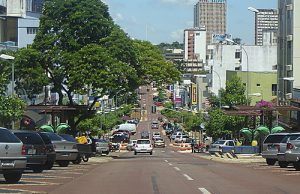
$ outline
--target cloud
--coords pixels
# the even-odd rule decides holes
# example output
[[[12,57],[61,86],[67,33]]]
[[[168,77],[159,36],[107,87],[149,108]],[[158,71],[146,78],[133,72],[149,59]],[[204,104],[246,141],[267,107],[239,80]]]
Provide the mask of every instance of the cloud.
[[[117,13],[114,17],[114,21],[117,21],[115,22],[120,21],[124,20],[124,18],[122,14],[121,13]]]
[[[172,39],[179,41],[182,41],[183,40],[183,36],[184,30],[183,29],[180,29],[176,30],[172,32],[171,33],[170,35]]]
[[[182,4],[190,5],[194,5],[200,0],[158,0],[161,1],[163,3],[167,3]]]

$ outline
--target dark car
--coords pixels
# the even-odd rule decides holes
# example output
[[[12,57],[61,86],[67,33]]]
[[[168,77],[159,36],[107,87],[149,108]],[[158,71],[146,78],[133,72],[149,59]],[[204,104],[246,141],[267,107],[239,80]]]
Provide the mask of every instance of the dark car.
[[[23,155],[22,150],[23,143],[9,130],[4,128],[0,128],[0,174],[3,174],[4,178],[7,183],[16,183],[21,179],[23,170],[25,170],[26,166],[26,157]]]
[[[52,143],[50,138],[44,133],[39,133],[39,134],[43,140],[45,144],[46,148],[47,160],[45,164],[45,168],[46,170],[50,170],[53,166],[55,162],[56,158],[56,153],[54,149],[54,145]]]
[[[142,131],[141,134],[141,139],[150,139],[150,132],[148,131]]]
[[[43,171],[47,160],[46,147],[44,142],[40,135],[36,132],[32,131],[13,131],[14,134],[23,142],[22,153],[22,154],[26,156],[27,160],[27,168],[32,170],[36,173],[39,173]]]

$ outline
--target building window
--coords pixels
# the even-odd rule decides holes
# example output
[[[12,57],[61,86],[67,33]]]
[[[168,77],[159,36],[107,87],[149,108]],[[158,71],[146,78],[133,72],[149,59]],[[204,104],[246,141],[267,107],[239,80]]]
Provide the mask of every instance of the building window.
[[[241,52],[240,51],[236,51],[235,54],[235,59],[240,59],[241,57]]]
[[[272,84],[272,96],[277,96],[277,84]]]
[[[256,84],[257,88],[258,87],[262,86],[260,84]]]
[[[27,34],[37,34],[38,28],[36,27],[28,27],[27,30]]]

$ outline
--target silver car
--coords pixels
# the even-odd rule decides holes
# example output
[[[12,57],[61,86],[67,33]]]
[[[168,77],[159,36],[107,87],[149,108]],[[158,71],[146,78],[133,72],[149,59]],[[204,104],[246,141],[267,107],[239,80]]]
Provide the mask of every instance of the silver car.
[[[48,132],[43,132],[41,133],[46,133],[51,140],[51,141],[54,146],[56,154],[56,162],[59,166],[63,167],[67,167],[68,166],[70,161],[74,161],[76,160],[78,156],[78,152],[77,145],[75,142],[68,141],[63,138],[60,136],[54,133]]]
[[[95,139],[93,140],[95,144],[96,153],[99,154],[104,154],[108,155],[110,151],[109,141],[108,141],[104,139]]]
[[[269,165],[274,165],[278,159],[277,155],[278,151],[278,149],[280,142],[290,133],[274,133],[276,134],[271,134],[266,137],[263,143],[262,152],[262,157],[266,159],[266,163]]]
[[[292,140],[288,141],[286,149],[285,156],[286,160],[294,164],[294,166],[296,170],[300,170],[300,138],[299,136],[296,140]]]
[[[0,128],[0,174],[4,174],[3,175],[7,183],[15,183],[19,181],[21,179],[23,170],[25,170],[27,162],[26,156],[22,155],[22,150],[23,144],[13,133],[8,130],[4,128]]]
[[[291,162],[286,159],[285,154],[287,146],[287,143],[292,140],[296,140],[299,136],[300,138],[300,133],[292,133],[287,135],[286,135],[280,143],[279,143],[277,156],[278,160],[278,163],[281,168],[286,168]]]
[[[209,150],[208,148],[209,153],[210,153],[213,154],[211,153],[221,152],[223,151],[223,147],[225,146],[229,146],[234,147],[235,145],[235,144],[234,140],[219,140],[210,145]]]

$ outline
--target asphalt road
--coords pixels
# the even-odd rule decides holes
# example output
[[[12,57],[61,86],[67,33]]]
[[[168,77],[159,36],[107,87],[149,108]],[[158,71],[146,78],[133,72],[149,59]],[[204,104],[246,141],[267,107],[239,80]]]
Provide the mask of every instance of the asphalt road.
[[[282,169],[277,166],[270,167],[263,163],[255,163],[227,164],[201,158],[198,154],[184,153],[179,153],[172,147],[167,146],[166,148],[155,148],[153,155],[145,154],[134,155],[133,152],[113,153],[113,159],[105,163],[101,163],[94,161],[64,168],[55,167],[53,171],[46,171],[40,174],[35,174],[31,173],[25,174],[25,178],[17,185],[7,185],[0,182],[0,193],[15,189],[21,190],[18,193],[83,194],[173,194],[195,194],[199,193],[207,194],[211,193],[216,194],[220,193],[225,194],[243,194],[264,193],[268,194],[287,193],[299,193],[300,189],[299,179],[300,173],[291,168]],[[154,131],[150,128],[150,124],[153,119],[157,119],[158,114],[151,114],[150,106],[146,108],[145,116],[138,126],[138,131],[147,129]],[[143,95],[143,101],[149,105],[152,103],[150,95]],[[34,181],[29,176],[39,176]],[[32,184],[32,182],[44,185]]]

